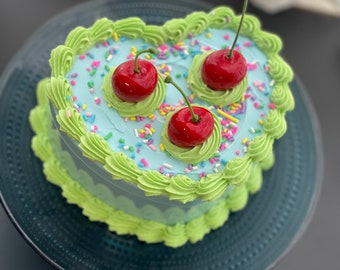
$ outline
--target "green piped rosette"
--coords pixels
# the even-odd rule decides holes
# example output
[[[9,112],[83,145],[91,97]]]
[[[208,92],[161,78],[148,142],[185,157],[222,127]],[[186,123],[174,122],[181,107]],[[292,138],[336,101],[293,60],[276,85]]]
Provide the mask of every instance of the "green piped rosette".
[[[252,170],[251,176],[240,185],[232,190],[229,195],[219,201],[204,214],[185,223],[173,225],[167,225],[160,222],[135,217],[113,207],[106,201],[112,200],[112,193],[102,185],[95,185],[85,171],[78,169],[73,165],[73,161],[69,154],[61,149],[58,131],[52,127],[52,117],[48,100],[46,96],[46,90],[50,84],[50,79],[46,78],[39,82],[37,89],[37,95],[38,105],[31,110],[29,117],[30,124],[35,134],[32,140],[32,148],[36,156],[40,158],[43,163],[43,170],[48,181],[62,188],[62,195],[66,198],[68,203],[76,205],[82,209],[82,213],[92,221],[102,222],[108,225],[109,230],[113,231],[120,235],[127,234],[136,235],[138,239],[150,244],[163,242],[167,246],[175,248],[183,245],[189,241],[194,244],[199,241],[212,230],[220,227],[228,220],[230,213],[242,210],[246,205],[249,195],[258,191],[262,183],[262,170],[260,166],[255,166]],[[140,208],[127,198],[118,197],[113,199],[119,203],[123,203],[135,212],[150,212],[155,216],[160,210],[152,206],[144,206]],[[94,134],[90,136],[87,134],[81,137],[83,148],[89,143],[104,143],[100,140],[95,142],[100,137]],[[166,215],[188,215],[180,209],[167,209]],[[94,159],[104,163],[103,156],[116,157],[107,152],[99,155]],[[93,156],[86,154],[90,149],[84,150],[85,156]],[[98,148],[107,148],[107,145],[102,145]],[[149,177],[153,172],[148,172]],[[73,176],[78,177],[76,181]],[[91,192],[86,189],[90,188]],[[100,198],[96,197],[96,193]]]
[[[193,31],[197,34],[209,27],[237,29],[240,16],[236,16],[230,8],[220,6],[209,13],[196,12],[183,19],[174,19],[161,26],[147,26],[142,20],[133,17],[113,22],[107,19],[101,19],[89,28],[77,28],[69,34],[64,45],[59,46],[52,52],[50,61],[52,70],[52,77],[47,91],[49,99],[58,111],[57,119],[62,130],[77,141],[85,156],[91,159],[101,162],[106,170],[112,174],[112,178],[127,181],[136,185],[148,195],[163,195],[182,202],[192,201],[196,199],[207,200],[216,200],[228,187],[242,184],[248,177],[252,168],[256,165],[267,169],[273,164],[274,156],[272,151],[274,140],[282,136],[286,128],[285,112],[294,108],[294,100],[288,84],[293,78],[293,73],[289,66],[278,54],[282,47],[281,40],[276,36],[261,30],[259,21],[253,16],[246,15],[244,24],[241,31],[241,35],[249,36],[254,42],[267,56],[269,65],[269,73],[275,83],[271,96],[271,101],[276,107],[264,120],[264,132],[249,142],[249,150],[243,157],[229,160],[226,166],[217,173],[208,174],[199,181],[193,180],[186,176],[179,175],[172,178],[167,177],[156,171],[143,171],[126,155],[113,152],[104,139],[84,129],[84,122],[74,109],[66,98],[69,94],[70,85],[64,79],[65,74],[69,71],[77,54],[84,52],[99,41],[111,38],[114,33],[131,38],[144,38],[148,43],[156,45],[179,40]],[[201,28],[196,27],[201,24]]]
[[[207,56],[214,51],[210,51],[194,57],[191,67],[189,68],[188,79],[190,85],[190,89],[195,93],[196,93],[199,98],[208,102],[213,105],[228,105],[237,102],[241,99],[247,88],[248,84],[248,75],[236,86],[232,89],[224,91],[215,91],[210,88],[204,83],[202,79],[201,72],[202,66]]]
[[[102,88],[104,93],[104,97],[109,104],[123,117],[132,117],[137,115],[140,116],[148,116],[154,112],[159,106],[163,101],[165,97],[165,84],[162,78],[161,74],[158,74],[158,81],[156,87],[151,95],[145,99],[141,101],[137,102],[127,102],[122,100],[117,96],[114,93],[111,82],[112,74],[114,73],[115,67],[112,67],[109,72],[104,78]]]
[[[187,164],[193,164],[198,163],[204,160],[210,159],[218,149],[220,145],[221,139],[221,127],[220,122],[218,118],[215,114],[212,114],[214,121],[214,128],[212,133],[206,141],[199,145],[191,148],[185,148],[177,146],[172,143],[168,135],[168,128],[169,122],[171,118],[174,113],[181,108],[180,108],[175,111],[168,114],[163,126],[161,134],[161,141],[165,148],[171,156]]]

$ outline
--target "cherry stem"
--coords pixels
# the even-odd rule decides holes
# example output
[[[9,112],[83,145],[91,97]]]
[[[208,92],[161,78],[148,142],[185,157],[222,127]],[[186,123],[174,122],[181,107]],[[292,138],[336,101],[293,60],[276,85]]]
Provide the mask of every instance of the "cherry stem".
[[[150,49],[143,50],[137,53],[135,57],[134,64],[134,72],[136,73],[140,73],[140,71],[138,65],[138,58],[141,54],[146,53],[156,54],[156,50],[153,48],[148,48]]]
[[[242,11],[241,19],[239,24],[237,32],[232,45],[231,50],[230,48],[228,55],[226,56],[231,57],[234,49],[235,48],[238,37],[239,36],[242,25],[246,11],[248,3],[248,0],[244,0]]]
[[[173,80],[170,76],[166,76],[164,80],[165,83],[169,83],[173,85],[179,91],[183,97],[188,107],[192,117],[191,121],[195,123],[199,121],[200,117],[196,114],[194,112],[188,98],[183,91]]]

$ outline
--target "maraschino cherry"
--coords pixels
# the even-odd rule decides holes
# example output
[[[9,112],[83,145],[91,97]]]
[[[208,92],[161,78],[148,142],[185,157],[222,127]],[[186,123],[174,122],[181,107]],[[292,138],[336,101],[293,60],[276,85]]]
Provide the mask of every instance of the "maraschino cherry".
[[[231,48],[223,50],[218,50],[208,55],[205,60],[202,66],[201,73],[202,79],[205,84],[211,89],[217,91],[223,91],[232,90],[236,86],[243,80],[246,75],[247,71],[247,64],[245,59],[241,53],[234,50],[240,31],[243,21],[248,2],[249,1],[245,0],[243,5],[242,14],[239,26],[233,43]]]
[[[112,76],[112,87],[115,93],[118,97],[124,101],[129,102],[138,102],[148,97],[153,92],[156,87],[158,78],[158,74],[156,69],[154,65],[150,62],[146,60],[137,58],[143,53],[150,53],[155,54],[156,50],[152,48],[148,48],[150,49],[140,51],[136,56],[134,60],[130,60],[122,63],[116,68]]]
[[[206,141],[208,137],[212,134],[214,127],[214,119],[210,111],[202,107],[198,106],[191,106],[189,101],[184,92],[180,88],[172,79],[170,76],[167,76],[164,81],[171,84],[177,88],[182,95],[186,102],[187,106],[180,109],[174,113],[169,121],[168,126],[168,136],[171,142],[177,146],[185,148],[191,148],[199,145]]]

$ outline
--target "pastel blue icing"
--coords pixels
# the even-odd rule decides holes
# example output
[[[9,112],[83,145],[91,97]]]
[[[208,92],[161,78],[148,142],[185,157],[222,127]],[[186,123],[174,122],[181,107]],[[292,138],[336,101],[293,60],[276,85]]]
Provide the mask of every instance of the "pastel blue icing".
[[[105,137],[112,134],[107,140],[113,151],[123,152],[134,160],[141,169],[158,170],[163,166],[165,172],[172,174],[182,174],[188,166],[180,161],[173,158],[160,150],[160,135],[164,119],[156,109],[154,114],[157,118],[154,122],[147,117],[142,121],[127,121],[114,110],[108,106],[101,89],[103,80],[110,67],[118,65],[127,60],[127,56],[131,54],[131,48],[135,46],[137,50],[151,47],[141,39],[134,39],[120,38],[119,42],[109,39],[106,46],[98,44],[84,54],[84,59],[77,57],[72,68],[66,77],[71,82],[73,95],[77,98],[74,102],[79,109],[84,118],[87,129]],[[267,58],[247,37],[239,36],[238,43],[241,51],[248,63],[256,64],[258,68],[248,71],[248,88],[247,93],[252,97],[245,99],[244,104],[247,112],[234,115],[239,120],[237,124],[238,130],[233,141],[228,142],[228,148],[220,152],[220,163],[236,157],[241,157],[246,153],[245,137],[248,141],[262,133],[263,129],[258,120],[263,118],[269,111],[268,106],[270,102],[268,97],[272,91],[271,78],[265,70],[267,63]],[[169,52],[167,59],[159,59],[155,56],[154,63],[160,71],[164,71],[163,65],[171,68],[170,74],[176,82],[188,95],[192,94],[187,85],[187,74],[193,58],[197,54],[202,53],[201,46],[208,46],[215,50],[231,45],[235,34],[231,30],[221,29],[209,29],[198,36],[184,40],[185,51],[176,51],[176,55]],[[153,144],[157,150],[153,151],[139,138],[135,137],[135,130],[143,129],[148,122],[156,130],[152,136]],[[191,170],[187,175],[193,179],[198,180],[201,173],[213,173],[217,168],[207,160],[195,166],[195,170]],[[174,105],[182,99],[179,92],[172,85],[167,85],[165,102]],[[195,97],[194,104],[209,106],[206,102]],[[253,83],[263,84],[263,89],[259,90]],[[92,65],[96,60],[101,62],[95,69]],[[144,159],[148,164],[145,169],[140,159]],[[254,102],[258,103],[262,108],[255,108]],[[164,167],[163,163],[170,164],[172,168]],[[196,39],[200,44],[192,45]],[[95,104],[98,97],[101,104]],[[229,39],[225,39],[225,35],[229,35]],[[216,109],[211,110],[217,114]],[[174,44],[168,44],[170,48]],[[113,53],[111,58],[109,52]],[[89,90],[93,87],[94,91]]]

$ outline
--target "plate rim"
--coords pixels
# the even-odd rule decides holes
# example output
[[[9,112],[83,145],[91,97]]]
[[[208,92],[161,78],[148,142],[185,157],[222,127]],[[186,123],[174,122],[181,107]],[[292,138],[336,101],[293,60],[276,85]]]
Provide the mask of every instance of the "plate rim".
[[[9,63],[8,63],[0,77],[0,100],[2,97],[6,83],[11,76],[15,68],[21,65],[21,55],[25,49],[29,46],[42,31],[51,24],[67,14],[72,13],[80,8],[87,8],[107,3],[118,2],[115,0],[94,1],[96,2],[91,1],[76,5],[73,7],[57,15],[50,19],[45,23],[36,31],[32,35],[13,57]],[[315,189],[311,203],[309,208],[306,212],[306,217],[290,243],[285,249],[283,253],[267,267],[271,268],[290,251],[293,246],[299,241],[313,217],[321,191],[322,178],[324,167],[324,160],[323,155],[324,155],[322,143],[318,144],[315,144],[316,152],[323,156],[318,159],[318,164]],[[58,269],[62,269],[62,267],[47,256],[40,248],[26,233],[13,214],[7,203],[0,189],[0,201],[5,211],[11,222],[29,245],[36,251],[36,253],[52,266]],[[307,113],[316,121],[311,121],[311,124],[315,138],[322,138],[319,126],[319,121],[313,105],[308,95],[304,89],[303,85],[299,77],[295,74],[294,84],[295,82],[301,90],[301,94],[306,104]]]

